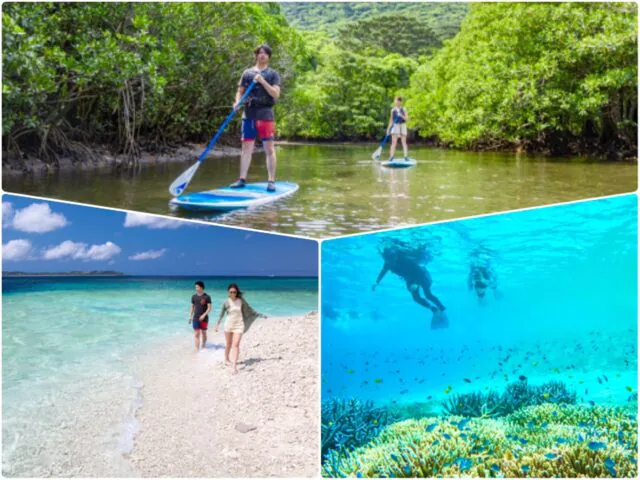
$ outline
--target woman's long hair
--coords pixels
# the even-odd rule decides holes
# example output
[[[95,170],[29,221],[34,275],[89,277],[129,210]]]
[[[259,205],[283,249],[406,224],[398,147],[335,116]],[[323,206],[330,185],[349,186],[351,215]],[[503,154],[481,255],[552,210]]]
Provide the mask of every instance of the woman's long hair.
[[[233,283],[228,286],[227,291],[228,291],[234,287],[237,292],[237,298],[243,299],[243,295],[237,284]]]

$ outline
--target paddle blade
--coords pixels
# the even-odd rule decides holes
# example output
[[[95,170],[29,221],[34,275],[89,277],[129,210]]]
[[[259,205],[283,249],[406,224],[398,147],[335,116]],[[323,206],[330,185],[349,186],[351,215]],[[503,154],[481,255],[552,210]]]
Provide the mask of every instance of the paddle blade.
[[[169,190],[170,194],[175,197],[180,196],[184,191],[195,174],[201,162],[197,160],[197,162],[185,171],[170,185]]]
[[[382,147],[378,147],[378,149],[374,152],[372,156],[373,160],[378,161],[380,160],[382,151]]]

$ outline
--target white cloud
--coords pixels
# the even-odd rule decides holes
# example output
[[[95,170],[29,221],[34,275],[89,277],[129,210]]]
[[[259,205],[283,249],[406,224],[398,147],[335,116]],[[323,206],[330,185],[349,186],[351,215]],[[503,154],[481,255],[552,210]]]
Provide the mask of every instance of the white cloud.
[[[5,244],[3,244],[2,253],[3,259],[9,261],[21,260],[27,257],[31,251],[32,245],[29,240],[21,239],[12,240]]]
[[[143,252],[137,253],[129,257],[129,260],[139,261],[140,260],[149,260],[156,259],[162,257],[166,253],[167,249],[162,249],[160,250],[151,250]]]
[[[124,227],[145,227],[153,229],[175,229],[185,225],[185,222],[177,220],[149,215],[140,213],[128,212],[125,219]]]
[[[66,218],[61,214],[53,212],[48,203],[34,203],[16,212],[13,218],[12,223],[13,228],[20,231],[30,233],[47,233],[63,227],[69,224]]]
[[[10,226],[11,222],[12,221],[14,212],[12,203],[10,202],[2,202],[2,223],[3,227]]]
[[[44,251],[43,258],[46,260],[51,260],[63,258],[68,257],[75,258],[79,258],[75,255],[81,254],[80,253],[86,250],[86,244],[82,243],[78,243],[68,240],[67,240],[54,247],[50,248]]]
[[[80,259],[87,261],[92,261],[109,260],[121,252],[121,248],[112,242],[107,242],[101,245],[93,245],[89,246],[85,243],[75,242],[68,240],[44,251],[43,258],[47,260],[52,260],[64,258]]]
[[[89,260],[108,260],[115,256],[121,252],[121,248],[115,244],[111,242],[107,242],[101,245],[92,245],[89,249],[84,255],[83,258]]]

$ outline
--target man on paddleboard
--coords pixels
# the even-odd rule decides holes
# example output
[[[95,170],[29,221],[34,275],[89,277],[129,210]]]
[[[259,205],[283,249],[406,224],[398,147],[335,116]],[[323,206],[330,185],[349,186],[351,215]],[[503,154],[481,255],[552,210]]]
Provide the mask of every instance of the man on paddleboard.
[[[276,158],[274,142],[275,130],[275,119],[273,108],[280,95],[280,75],[268,65],[273,51],[268,45],[264,44],[256,48],[255,53],[256,63],[254,67],[245,70],[241,77],[235,99],[234,108],[239,109],[239,100],[252,82],[257,82],[245,104],[242,122],[242,143],[240,175],[237,181],[230,185],[233,188],[244,188],[251,163],[256,137],[260,138],[265,149],[268,174],[267,192],[275,192]]]

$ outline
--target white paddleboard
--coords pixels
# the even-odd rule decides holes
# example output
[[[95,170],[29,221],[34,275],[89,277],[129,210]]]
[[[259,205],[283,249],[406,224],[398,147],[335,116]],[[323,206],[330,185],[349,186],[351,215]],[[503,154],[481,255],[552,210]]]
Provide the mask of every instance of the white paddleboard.
[[[225,211],[259,206],[274,202],[296,192],[299,188],[298,184],[287,182],[276,182],[276,190],[273,192],[267,192],[267,182],[260,182],[258,183],[248,183],[242,188],[238,188],[224,187],[208,191],[185,194],[171,200],[170,204],[186,210],[197,211]]]
[[[381,162],[381,165],[388,168],[407,168],[411,167],[416,166],[417,163],[415,159],[409,158],[408,160],[400,159],[395,159],[395,158],[391,161],[387,161]]]

